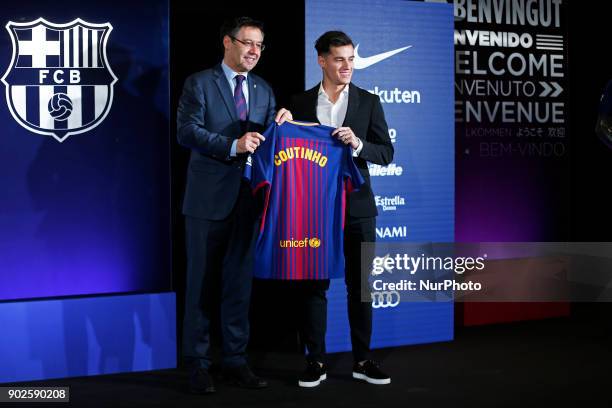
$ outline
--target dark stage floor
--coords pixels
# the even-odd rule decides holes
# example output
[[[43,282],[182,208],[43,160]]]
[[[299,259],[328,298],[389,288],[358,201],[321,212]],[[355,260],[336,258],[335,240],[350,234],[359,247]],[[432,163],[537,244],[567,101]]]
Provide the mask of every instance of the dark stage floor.
[[[270,380],[270,387],[263,390],[244,390],[217,382],[217,393],[210,396],[193,396],[184,392],[188,373],[180,369],[38,382],[26,385],[69,385],[71,389],[71,406],[138,407],[298,407],[319,408],[331,406],[370,407],[487,407],[612,406],[612,316],[604,312],[612,308],[583,307],[580,314],[567,318],[458,329],[455,340],[451,342],[377,350],[375,356],[392,376],[391,385],[378,386],[357,382],[350,378],[351,355],[344,353],[329,356],[330,370],[327,381],[317,388],[303,389],[296,386],[296,375],[304,368],[301,356],[289,353],[252,353],[252,363],[257,372]],[[37,403],[32,406],[50,405]]]

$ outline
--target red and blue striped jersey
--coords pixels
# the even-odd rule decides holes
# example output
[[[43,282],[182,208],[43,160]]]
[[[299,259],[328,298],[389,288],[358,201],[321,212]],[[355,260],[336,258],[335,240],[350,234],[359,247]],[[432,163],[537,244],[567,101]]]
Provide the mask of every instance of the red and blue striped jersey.
[[[293,122],[273,123],[263,134],[266,139],[250,158],[245,170],[245,177],[249,180],[254,193],[261,188],[266,189],[264,211],[255,250],[255,277],[269,279],[297,280],[338,278],[344,276],[344,262],[343,239],[346,195],[363,184],[363,179],[353,161],[351,148],[343,144],[331,135],[333,128],[316,124]]]

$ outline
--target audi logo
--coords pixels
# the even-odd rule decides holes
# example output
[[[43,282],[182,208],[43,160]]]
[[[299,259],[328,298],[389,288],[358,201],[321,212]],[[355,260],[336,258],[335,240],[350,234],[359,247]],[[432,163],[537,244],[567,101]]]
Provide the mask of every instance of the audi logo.
[[[371,292],[372,302],[372,308],[384,308],[395,307],[399,305],[400,301],[400,293],[397,291],[380,291],[376,292]]]

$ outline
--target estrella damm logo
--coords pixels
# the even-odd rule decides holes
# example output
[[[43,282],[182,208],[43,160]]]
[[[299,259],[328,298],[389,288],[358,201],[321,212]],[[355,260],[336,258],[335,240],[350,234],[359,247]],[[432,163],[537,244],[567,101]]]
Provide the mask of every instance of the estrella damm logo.
[[[315,150],[301,146],[296,146],[292,147],[288,147],[284,149],[277,152],[274,157],[274,165],[279,166],[283,163],[289,160],[296,159],[303,159],[311,161],[317,164],[321,167],[325,166],[328,160],[326,156]]]
[[[280,240],[279,244],[281,248],[309,248],[307,247],[315,248],[319,248],[321,244],[321,239],[314,237],[312,238],[306,238],[298,240],[293,239],[285,240]]]
[[[78,18],[66,24],[55,24],[41,18],[28,22],[10,22],[5,26],[12,40],[13,50],[11,63],[2,79],[6,89],[6,98],[9,109],[14,119],[23,127],[32,132],[54,137],[58,142],[63,142],[70,135],[84,133],[98,126],[106,117],[111,107],[113,99],[113,87],[117,80],[109,65],[106,52],[106,46],[112,27],[110,23],[98,24],[89,23]]]

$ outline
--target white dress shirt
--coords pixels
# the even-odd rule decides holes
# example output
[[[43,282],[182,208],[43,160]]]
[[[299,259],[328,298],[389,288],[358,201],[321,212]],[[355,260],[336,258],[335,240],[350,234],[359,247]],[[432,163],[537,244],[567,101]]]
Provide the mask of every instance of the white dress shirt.
[[[336,102],[332,102],[323,87],[323,83],[321,81],[318,94],[316,113],[318,121],[323,125],[329,126],[335,128],[341,127],[346,117],[348,107],[349,89],[348,83],[341,92]],[[363,144],[359,138],[357,138],[359,144],[357,148],[353,150],[353,156],[357,157],[362,149]]]

